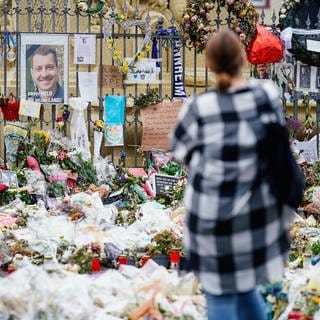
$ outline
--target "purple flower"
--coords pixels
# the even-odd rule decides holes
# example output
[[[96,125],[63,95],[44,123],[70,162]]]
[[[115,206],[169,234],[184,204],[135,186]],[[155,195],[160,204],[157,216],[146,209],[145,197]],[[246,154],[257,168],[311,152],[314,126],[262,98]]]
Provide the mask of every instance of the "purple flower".
[[[199,16],[195,15],[191,17],[191,21],[195,23],[198,19],[198,17]]]
[[[288,129],[293,131],[295,133],[299,131],[303,125],[303,122],[301,120],[294,118],[290,116],[290,117],[287,118],[286,121]]]

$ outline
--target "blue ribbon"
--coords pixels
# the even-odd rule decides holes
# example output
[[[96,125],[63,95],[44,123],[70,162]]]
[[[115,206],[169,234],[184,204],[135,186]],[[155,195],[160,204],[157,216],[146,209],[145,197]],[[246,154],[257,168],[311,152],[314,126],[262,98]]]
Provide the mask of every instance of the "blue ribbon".
[[[14,38],[10,32],[6,32],[4,37],[2,41],[2,45],[6,43],[8,40],[8,44],[10,44],[10,40],[12,44],[15,48],[16,47],[16,43],[14,39]]]

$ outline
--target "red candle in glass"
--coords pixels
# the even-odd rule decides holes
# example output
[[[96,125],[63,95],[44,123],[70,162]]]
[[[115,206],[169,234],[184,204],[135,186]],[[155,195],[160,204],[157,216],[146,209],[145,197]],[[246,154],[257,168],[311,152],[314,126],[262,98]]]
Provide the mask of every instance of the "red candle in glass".
[[[288,318],[288,320],[302,320],[303,318],[303,313],[299,310],[293,310],[289,313]]]
[[[14,264],[9,264],[7,269],[7,273],[10,274],[14,272],[15,270],[16,272],[16,268]]]
[[[119,256],[118,259],[118,264],[121,265],[127,264],[127,257],[125,256]]]
[[[178,251],[173,251],[169,252],[170,263],[174,263],[179,264],[180,262],[180,252]]]
[[[143,256],[141,259],[141,266],[144,266],[146,263],[150,258],[150,256]]]
[[[100,259],[98,258],[93,258],[92,261],[91,268],[92,272],[99,272],[100,270]]]

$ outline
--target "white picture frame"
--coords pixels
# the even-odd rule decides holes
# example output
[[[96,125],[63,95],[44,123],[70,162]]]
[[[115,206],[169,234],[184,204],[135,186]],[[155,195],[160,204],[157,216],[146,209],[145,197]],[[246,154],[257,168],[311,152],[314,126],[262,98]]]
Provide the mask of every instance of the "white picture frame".
[[[318,67],[307,65],[302,63],[298,61],[297,63],[296,76],[296,86],[295,90],[298,91],[319,92],[320,88],[320,71]]]
[[[62,34],[33,34],[21,33],[21,57],[20,55],[21,63],[21,99],[29,100],[45,104],[63,104],[68,102],[68,61],[69,57],[68,48],[68,35]],[[39,86],[34,76],[32,76],[30,60],[38,48],[43,46],[48,47],[52,47],[55,51],[58,63],[57,67],[58,71],[57,70],[58,89],[52,98],[49,94],[49,90],[47,97],[39,94],[45,92],[38,88]]]

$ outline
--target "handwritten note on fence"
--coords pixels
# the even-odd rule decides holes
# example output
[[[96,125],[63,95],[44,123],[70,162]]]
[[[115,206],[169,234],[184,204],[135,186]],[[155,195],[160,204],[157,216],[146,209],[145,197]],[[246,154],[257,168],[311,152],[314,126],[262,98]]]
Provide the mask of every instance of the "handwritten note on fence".
[[[173,102],[169,101],[165,101],[154,105],[150,105],[142,109],[141,110],[141,118],[143,127],[142,132],[142,146],[145,152],[146,151],[154,149],[164,150],[168,150],[169,134],[176,122],[177,116],[182,106],[182,102],[180,101]]]
[[[102,86],[106,86],[107,88],[122,89],[123,87],[123,82],[122,75],[119,71],[117,66],[109,65],[103,65],[102,84]]]

